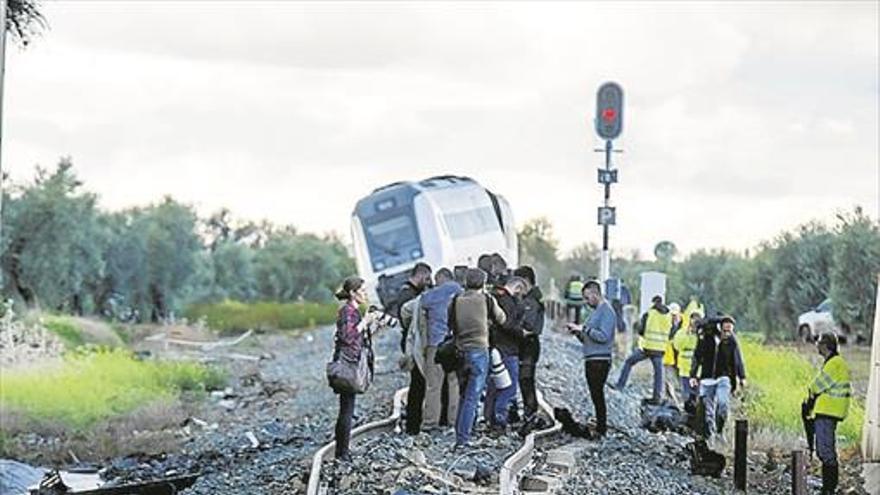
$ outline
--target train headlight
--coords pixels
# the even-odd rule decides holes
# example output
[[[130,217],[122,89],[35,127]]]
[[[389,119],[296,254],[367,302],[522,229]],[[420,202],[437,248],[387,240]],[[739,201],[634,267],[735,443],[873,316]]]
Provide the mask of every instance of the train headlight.
[[[420,258],[423,254],[420,249],[413,249],[411,252],[411,258],[414,259]]]
[[[379,271],[384,269],[385,268],[385,264],[382,262],[378,262],[374,263],[374,271]]]

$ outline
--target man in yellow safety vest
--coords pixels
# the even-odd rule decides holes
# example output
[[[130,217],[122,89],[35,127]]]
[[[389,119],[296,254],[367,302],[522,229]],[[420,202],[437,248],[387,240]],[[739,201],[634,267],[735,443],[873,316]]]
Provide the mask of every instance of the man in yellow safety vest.
[[[583,293],[584,283],[580,275],[574,273],[570,278],[566,286],[564,297],[566,302],[566,318],[569,323],[581,324],[581,317],[583,310],[584,302]]]
[[[663,303],[662,296],[658,295],[651,299],[653,304],[642,317],[639,329],[640,336],[638,347],[626,360],[620,374],[616,384],[610,388],[621,392],[626,384],[632,367],[637,363],[649,358],[653,364],[654,374],[652,396],[648,402],[655,405],[660,403],[663,380],[663,366],[662,361],[672,322],[672,317],[670,311]]]
[[[838,484],[839,472],[835,441],[837,423],[846,417],[849,409],[851,394],[851,386],[849,366],[839,353],[837,337],[831,333],[824,333],[817,342],[818,353],[825,359],[821,369],[809,386],[807,403],[812,406],[811,415],[814,419],[816,450],[818,456],[822,463],[822,495],[833,495]]]

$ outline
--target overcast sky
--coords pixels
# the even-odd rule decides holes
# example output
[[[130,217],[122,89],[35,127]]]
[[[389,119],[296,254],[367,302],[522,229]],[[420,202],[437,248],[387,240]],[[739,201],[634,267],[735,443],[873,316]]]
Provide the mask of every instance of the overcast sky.
[[[626,151],[615,157],[621,180],[611,191],[619,222],[611,231],[611,249],[651,253],[654,243],[668,238],[686,252],[701,247],[747,248],[810,219],[832,219],[835,212],[861,205],[875,218],[880,210],[880,161],[878,157],[878,2],[581,3],[506,3],[98,2],[43,3],[51,29],[27,49],[8,48],[4,113],[3,166],[16,181],[31,179],[36,164],[52,168],[60,156],[70,155],[87,188],[99,194],[105,210],[147,204],[169,194],[206,214],[226,205],[237,217],[293,224],[305,231],[349,233],[350,214],[356,200],[385,183],[448,173],[468,175],[510,199],[518,224],[537,216],[549,217],[565,250],[583,242],[602,243],[595,213],[603,195],[594,170],[603,162],[592,127],[596,88],[607,79],[619,82],[626,92],[624,135],[615,143]]]

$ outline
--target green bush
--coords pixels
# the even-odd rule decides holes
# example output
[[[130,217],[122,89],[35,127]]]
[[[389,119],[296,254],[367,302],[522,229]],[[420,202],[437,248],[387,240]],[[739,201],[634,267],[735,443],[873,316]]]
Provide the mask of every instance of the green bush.
[[[319,303],[307,302],[285,303],[268,302],[248,303],[227,300],[219,303],[192,305],[185,310],[186,317],[192,321],[204,318],[209,327],[222,332],[243,331],[250,329],[279,330],[306,328],[332,323],[336,320],[337,305],[332,303]]]
[[[801,416],[801,403],[807,395],[807,387],[818,371],[805,357],[792,348],[765,346],[747,337],[740,339],[749,382],[746,393],[746,402],[750,420],[756,425],[780,429],[797,434],[803,431]],[[852,444],[859,441],[864,415],[864,406],[859,400],[853,400],[847,417],[838,427],[837,434],[845,439],[845,444]]]
[[[114,332],[125,345],[129,345],[131,342],[131,335],[126,327],[119,323],[111,322],[110,325],[111,330]]]
[[[50,331],[58,336],[64,343],[67,348],[75,348],[86,343],[77,325],[69,319],[62,316],[48,316],[44,318],[43,325]]]
[[[56,421],[75,429],[84,429],[102,419],[129,412],[140,406],[156,401],[173,401],[181,391],[208,390],[222,387],[226,379],[220,371],[192,362],[139,361],[129,352],[121,350],[81,348],[68,354],[62,363],[52,368],[36,370],[6,371],[0,375],[0,411],[17,411],[30,419]]]

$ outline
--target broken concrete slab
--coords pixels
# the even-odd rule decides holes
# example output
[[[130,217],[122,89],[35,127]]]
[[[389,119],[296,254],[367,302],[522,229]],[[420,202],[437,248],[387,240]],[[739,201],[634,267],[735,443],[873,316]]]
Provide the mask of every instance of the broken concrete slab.
[[[520,489],[525,492],[534,493],[544,493],[551,492],[558,489],[562,486],[562,481],[558,478],[545,475],[528,475],[523,477],[520,483]]]

